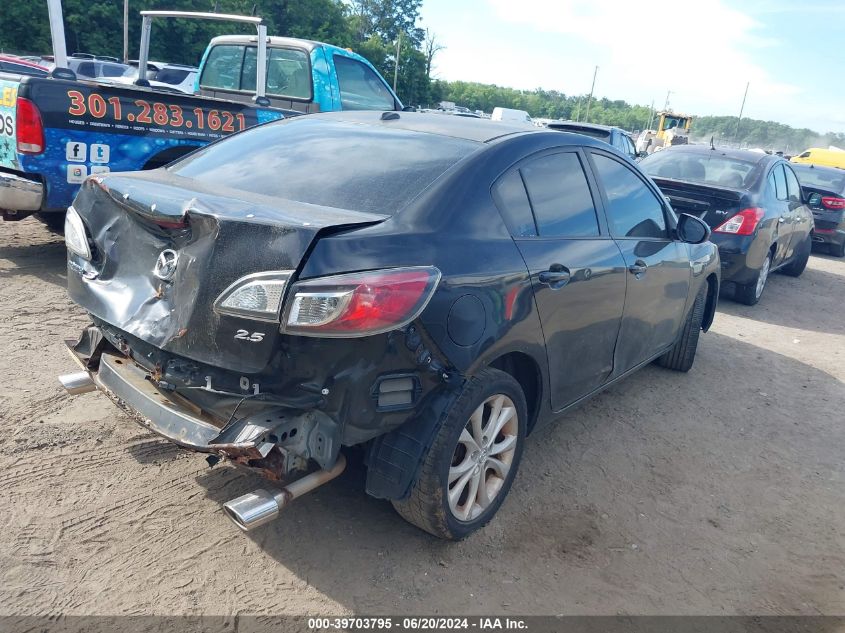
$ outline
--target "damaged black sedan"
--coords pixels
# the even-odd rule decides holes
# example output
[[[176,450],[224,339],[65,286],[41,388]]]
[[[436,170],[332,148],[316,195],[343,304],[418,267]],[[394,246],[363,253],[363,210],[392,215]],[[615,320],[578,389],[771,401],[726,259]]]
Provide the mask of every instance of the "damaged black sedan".
[[[693,216],[676,216],[654,185],[633,163],[605,144],[587,137],[481,120],[393,112],[313,115],[256,127],[209,146],[165,168],[147,172],[91,176],[66,216],[69,296],[89,313],[93,322],[70,348],[83,371],[61,377],[69,393],[101,390],[145,427],[180,445],[259,472],[280,484],[227,502],[225,511],[244,530],[269,522],[292,499],[340,474],[346,464],[341,447],[364,447],[368,494],[390,500],[405,519],[440,538],[459,539],[486,524],[498,510],[516,474],[526,436],[535,426],[652,361],[683,372],[691,368],[700,332],[711,325],[719,286],[719,260],[705,224]]]

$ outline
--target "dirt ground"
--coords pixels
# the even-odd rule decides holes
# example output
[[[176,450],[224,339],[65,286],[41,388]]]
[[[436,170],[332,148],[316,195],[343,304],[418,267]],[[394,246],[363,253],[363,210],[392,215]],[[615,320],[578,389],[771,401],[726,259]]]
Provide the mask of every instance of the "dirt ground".
[[[815,255],[800,280],[774,274],[761,304],[753,308],[722,302],[712,331],[701,339],[695,368],[686,376],[651,366],[531,436],[515,486],[497,518],[485,530],[458,544],[440,542],[402,521],[390,506],[363,493],[364,467],[354,463],[342,477],[292,505],[278,521],[246,536],[225,517],[220,503],[257,487],[260,479],[225,466],[209,469],[202,456],[182,451],[137,426],[97,392],[71,398],[62,393],[55,376],[74,369],[61,340],[75,337],[87,318],[66,298],[64,244],[31,219],[0,225],[0,559],[0,614],[326,614],[333,613],[622,614],[845,614],[845,261]]]

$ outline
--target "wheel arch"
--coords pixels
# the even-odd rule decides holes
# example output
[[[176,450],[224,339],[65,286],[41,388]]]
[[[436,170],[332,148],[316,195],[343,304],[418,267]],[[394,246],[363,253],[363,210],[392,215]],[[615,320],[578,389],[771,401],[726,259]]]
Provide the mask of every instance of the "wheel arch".
[[[708,288],[704,318],[702,325],[702,330],[707,333],[714,320],[716,307],[718,302],[719,288],[719,282],[716,273],[710,273],[706,279]]]
[[[528,425],[526,431],[530,434],[538,420],[543,393],[542,373],[538,362],[531,356],[523,352],[511,351],[497,357],[486,365],[492,368],[497,369],[510,375],[518,382],[524,393],[528,410]]]

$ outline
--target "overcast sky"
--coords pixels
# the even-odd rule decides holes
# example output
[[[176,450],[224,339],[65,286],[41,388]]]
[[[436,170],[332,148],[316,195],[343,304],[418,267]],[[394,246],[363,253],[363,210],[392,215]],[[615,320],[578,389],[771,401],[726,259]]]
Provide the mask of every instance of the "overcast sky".
[[[599,66],[595,95],[662,107],[668,91],[670,108],[697,115],[737,115],[747,81],[750,85],[744,116],[781,122],[822,132],[845,132],[845,0],[733,0],[701,0],[696,2],[651,0],[423,0],[422,26],[431,29],[446,48],[435,58],[435,76],[443,79],[476,81],[523,89],[554,89],[569,94],[588,94],[595,65]]]

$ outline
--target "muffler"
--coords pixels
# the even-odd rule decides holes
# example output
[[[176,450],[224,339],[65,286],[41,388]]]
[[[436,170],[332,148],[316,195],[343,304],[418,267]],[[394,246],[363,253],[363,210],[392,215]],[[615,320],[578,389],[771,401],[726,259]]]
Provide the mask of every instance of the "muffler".
[[[230,519],[243,531],[248,531],[270,522],[278,517],[280,511],[290,502],[339,476],[344,470],[346,466],[346,457],[340,452],[334,465],[330,470],[321,470],[310,474],[289,484],[280,490],[272,492],[262,488],[229,501],[223,505],[224,510]]]
[[[96,385],[88,372],[81,371],[73,373],[61,375],[59,377],[59,381],[68,394],[73,395],[77,395],[87,393],[96,390]]]

